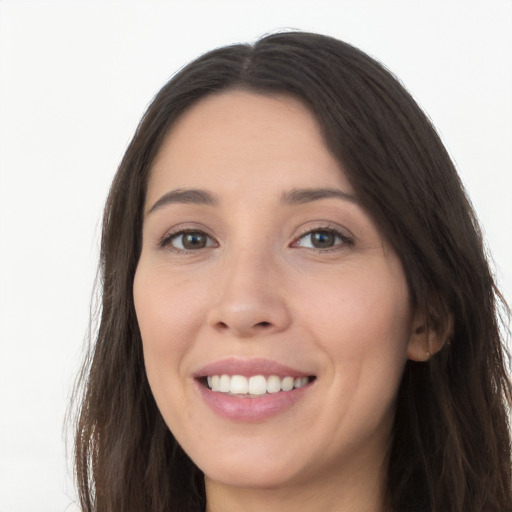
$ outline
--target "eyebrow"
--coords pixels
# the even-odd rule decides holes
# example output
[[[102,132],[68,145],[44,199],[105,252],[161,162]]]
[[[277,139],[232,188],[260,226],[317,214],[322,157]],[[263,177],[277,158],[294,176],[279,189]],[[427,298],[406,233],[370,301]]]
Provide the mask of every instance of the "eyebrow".
[[[165,194],[156,201],[147,213],[149,214],[167,205],[175,203],[188,204],[211,205],[216,205],[219,201],[214,195],[207,191],[199,189],[176,189]]]
[[[329,198],[336,198],[358,204],[357,198],[353,195],[339,189],[323,188],[297,188],[284,192],[281,196],[281,203],[288,205],[294,205],[303,204]],[[214,206],[219,204],[218,198],[213,194],[205,190],[199,189],[178,189],[168,192],[159,198],[147,212],[149,214],[167,205],[176,203]]]
[[[337,198],[357,204],[360,204],[356,197],[356,196],[338,189],[324,188],[297,188],[283,193],[281,197],[282,203],[290,205],[302,204],[324,199],[333,198]]]

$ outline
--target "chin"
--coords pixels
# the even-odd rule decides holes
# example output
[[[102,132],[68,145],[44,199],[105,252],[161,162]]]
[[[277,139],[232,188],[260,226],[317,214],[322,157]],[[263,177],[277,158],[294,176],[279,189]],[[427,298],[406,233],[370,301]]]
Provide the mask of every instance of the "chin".
[[[299,460],[291,460],[283,450],[279,450],[276,446],[263,446],[259,443],[254,443],[253,449],[233,448],[224,447],[215,454],[211,453],[207,454],[203,451],[196,458],[192,452],[192,459],[203,472],[206,479],[228,486],[257,489],[281,488],[300,480],[300,476],[304,471],[305,462],[296,456],[292,458]]]
[[[266,464],[225,465],[211,465],[204,471],[205,479],[222,484],[226,486],[257,490],[284,488],[294,484],[298,479],[298,475],[288,469],[291,468],[284,468],[277,464],[274,468],[272,464],[264,463]]]

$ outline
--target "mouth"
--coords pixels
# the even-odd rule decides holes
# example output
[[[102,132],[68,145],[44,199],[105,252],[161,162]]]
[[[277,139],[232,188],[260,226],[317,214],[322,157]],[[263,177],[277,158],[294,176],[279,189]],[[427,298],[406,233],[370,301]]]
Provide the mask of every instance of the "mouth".
[[[299,376],[295,377],[291,375],[282,377],[277,375],[270,375],[266,376],[261,374],[251,375],[248,376],[244,375],[215,374],[202,377],[198,379],[201,384],[212,392],[221,393],[231,396],[251,398],[257,398],[278,393],[287,393],[306,386],[315,380],[316,376]]]
[[[208,364],[200,369],[193,375],[202,401],[218,416],[229,421],[256,423],[266,421],[303,402],[310,394],[318,377],[304,369],[293,368],[273,360],[261,358],[246,359],[234,358],[227,358]]]
[[[234,358],[227,358],[208,364],[197,371],[194,376],[199,390],[204,399],[216,410],[233,417],[237,415],[246,418],[257,418],[259,414],[263,416],[275,413],[300,399],[312,386],[317,379],[316,375],[304,369],[294,368],[272,360],[261,358],[246,359]]]

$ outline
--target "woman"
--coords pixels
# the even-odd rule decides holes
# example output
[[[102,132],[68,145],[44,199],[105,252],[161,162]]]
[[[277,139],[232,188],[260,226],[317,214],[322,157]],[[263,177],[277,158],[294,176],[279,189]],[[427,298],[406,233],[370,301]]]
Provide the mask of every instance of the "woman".
[[[103,301],[97,341],[83,372],[84,393],[76,436],[76,467],[83,510],[120,511],[338,510],[463,512],[512,510],[510,443],[506,418],[510,395],[497,316],[499,295],[485,259],[479,227],[450,158],[425,115],[391,74],[361,51],[332,38],[306,33],[284,33],[267,36],[253,46],[237,45],[212,51],[183,68],[157,95],[140,124],[115,177],[105,209],[101,258]]]

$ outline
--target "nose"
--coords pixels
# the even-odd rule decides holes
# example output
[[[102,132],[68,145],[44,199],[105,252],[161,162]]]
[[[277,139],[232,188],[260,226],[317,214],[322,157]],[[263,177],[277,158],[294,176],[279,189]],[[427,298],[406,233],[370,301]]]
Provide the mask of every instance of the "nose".
[[[291,322],[290,312],[287,305],[282,276],[268,255],[256,254],[240,251],[239,253],[225,261],[222,274],[217,282],[219,287],[215,302],[209,313],[208,321],[211,327],[220,332],[240,338],[247,338],[281,332],[287,329]]]

